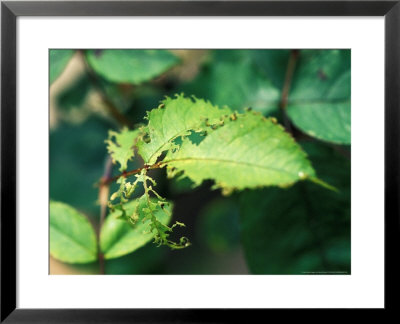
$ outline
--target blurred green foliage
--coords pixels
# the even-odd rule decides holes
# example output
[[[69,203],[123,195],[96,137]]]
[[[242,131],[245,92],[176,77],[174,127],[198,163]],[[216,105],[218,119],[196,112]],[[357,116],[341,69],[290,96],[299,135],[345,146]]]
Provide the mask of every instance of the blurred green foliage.
[[[91,90],[91,83],[87,74],[82,75],[70,85],[62,89],[62,91],[57,98],[57,103],[61,109],[69,110],[75,108],[80,109],[84,105],[90,90]]]
[[[178,62],[178,58],[166,50],[134,50],[123,49],[119,50],[90,50],[86,51],[86,57],[88,62],[96,73],[100,75],[104,78],[112,82],[119,83],[139,84],[143,82],[158,76],[167,70]]]
[[[71,205],[84,212],[94,215],[98,213],[99,208],[96,203],[99,189],[94,186],[99,180],[102,175],[107,152],[104,141],[107,137],[108,127],[107,123],[95,117],[93,117],[78,125],[64,123],[58,126],[56,130],[50,130],[50,197],[55,200],[62,201]]]
[[[185,221],[189,235],[194,237],[193,247],[180,251],[171,251],[148,244],[132,253],[105,261],[105,273],[110,274],[256,273],[263,274],[299,274],[309,272],[350,272],[350,99],[351,91],[350,50],[210,50],[201,55],[194,55],[195,51],[137,51],[90,50],[83,55],[75,55],[73,50],[50,50],[50,83],[54,81],[63,73],[69,75],[67,64],[70,59],[87,60],[78,73],[56,93],[50,93],[54,98],[55,106],[51,113],[56,120],[50,129],[50,199],[67,203],[90,218],[96,230],[99,220],[98,189],[95,185],[103,175],[107,154],[105,142],[109,129],[117,130],[119,126],[99,99],[99,93],[105,94],[111,102],[132,125],[142,124],[147,111],[158,106],[164,96],[183,92],[241,112],[249,107],[268,116],[275,116],[282,125],[285,121],[281,106],[283,89],[287,80],[288,63],[295,56],[294,69],[287,100],[286,112],[292,127],[293,135],[307,151],[319,177],[338,188],[339,192],[329,191],[310,183],[300,183],[288,189],[269,188],[238,193],[228,198],[222,197],[219,192],[210,192],[210,183],[194,191],[189,179],[166,181],[165,172],[155,172],[155,177],[163,189],[160,194],[175,202],[173,218]],[[143,162],[135,157],[128,165],[128,169],[139,167]],[[179,71],[196,70],[190,78],[182,78]],[[97,75],[95,84],[88,74],[88,70]],[[113,167],[113,175],[118,174],[118,167]]]
[[[60,50],[62,49],[54,50],[54,49],[49,51],[49,78],[50,84],[54,82],[59,76],[62,73],[75,51],[74,50],[66,49]]]
[[[240,240],[239,225],[239,209],[237,205],[232,199],[226,198],[222,199],[221,198],[210,201],[204,208],[199,216],[198,234],[199,240],[203,240],[208,248],[213,252],[217,254],[222,254],[237,249]]]
[[[208,99],[213,103],[221,106],[226,105],[234,110],[243,111],[248,106],[267,115],[278,108],[280,97],[280,88],[275,85],[269,77],[262,73],[251,59],[245,52],[239,51],[220,50],[210,54],[209,60],[204,66],[202,71],[194,81],[188,84],[183,86],[183,91],[188,94],[193,94],[200,98]]]
[[[124,256],[117,258],[106,260],[105,265],[105,274],[119,275],[119,274],[123,275],[124,274],[128,275],[135,274],[155,274],[159,273],[160,269],[165,261],[167,251],[164,249],[158,249],[153,246],[148,244],[133,252]]]
[[[244,192],[240,195],[241,207],[241,223],[243,244],[250,269],[253,273],[264,274],[300,274],[310,272],[326,273],[337,272],[350,273],[350,162],[331,148],[319,144],[307,142],[303,144],[317,170],[320,177],[337,188],[338,192],[323,190],[313,183],[301,182],[288,189],[270,188],[261,190]]]

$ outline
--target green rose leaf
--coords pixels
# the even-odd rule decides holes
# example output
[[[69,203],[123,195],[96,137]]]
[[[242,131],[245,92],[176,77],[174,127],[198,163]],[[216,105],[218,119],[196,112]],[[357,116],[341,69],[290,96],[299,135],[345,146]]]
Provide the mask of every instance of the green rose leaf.
[[[350,50],[302,50],[297,63],[297,68],[293,80],[289,96],[287,111],[289,117],[296,126],[309,135],[325,141],[341,144],[351,144],[351,57]]]
[[[69,263],[89,263],[97,260],[97,253],[96,236],[93,228],[85,216],[69,205],[60,202],[50,201],[50,255],[61,261]]]
[[[129,49],[117,50],[110,49],[108,50],[88,50],[86,53],[87,60],[94,71],[109,81],[117,83],[124,83],[139,84],[152,79],[160,75],[178,63],[179,59],[169,51],[165,50],[153,50]]]
[[[197,185],[208,179],[215,180],[215,188],[222,188],[224,192],[228,193],[233,190],[241,190],[247,188],[254,188],[274,185],[287,187],[300,180],[309,179],[315,179],[315,172],[302,149],[294,140],[280,125],[276,124],[274,119],[268,119],[257,113],[250,112],[243,114],[232,114],[230,118],[226,118],[223,125],[214,130],[210,130],[207,136],[198,145],[193,143],[189,138],[185,138],[179,148],[174,151],[169,151],[162,163],[167,165],[170,177],[182,172],[181,177],[187,176]]]
[[[182,95],[177,95],[176,98],[166,98],[157,109],[152,110],[147,114],[148,125],[141,131],[146,134],[145,138],[139,140],[137,145],[139,153],[147,164],[154,164],[163,151],[170,149],[176,145],[172,142],[179,137],[189,135],[191,131],[200,132],[206,128],[206,122],[211,125],[220,122],[221,117],[231,112],[229,108],[225,107],[221,108],[212,105],[212,104],[201,99],[194,99],[186,98]]]
[[[134,151],[133,147],[138,136],[140,132],[138,129],[134,130],[130,130],[125,127],[119,132],[113,131],[109,131],[109,137],[106,141],[107,145],[107,149],[111,156],[114,163],[120,163],[120,171],[124,171],[127,167],[127,162],[134,157]]]

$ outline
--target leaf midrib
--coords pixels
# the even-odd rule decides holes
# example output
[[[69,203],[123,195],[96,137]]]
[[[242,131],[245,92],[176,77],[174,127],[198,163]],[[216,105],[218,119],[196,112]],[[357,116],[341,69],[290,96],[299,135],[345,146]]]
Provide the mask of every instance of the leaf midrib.
[[[283,169],[274,168],[251,163],[242,161],[238,161],[228,160],[213,158],[201,158],[197,157],[195,158],[188,158],[172,159],[167,161],[163,161],[160,165],[164,165],[169,163],[178,162],[187,162],[206,161],[213,162],[226,163],[233,164],[242,165],[264,169],[277,172],[285,173],[296,177],[297,175],[293,173]]]

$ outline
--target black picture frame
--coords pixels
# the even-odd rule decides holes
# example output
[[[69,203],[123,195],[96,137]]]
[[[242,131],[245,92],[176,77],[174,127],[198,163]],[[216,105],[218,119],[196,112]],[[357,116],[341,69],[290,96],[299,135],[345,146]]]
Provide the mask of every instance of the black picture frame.
[[[384,16],[385,22],[385,256],[385,310],[376,310],[378,316],[396,311],[397,305],[395,295],[399,287],[399,274],[395,264],[398,257],[400,244],[399,199],[400,111],[400,0],[394,1],[127,1],[78,2],[74,1],[35,1],[23,2],[5,1],[1,3],[1,323],[83,323],[180,322],[236,322],[244,315],[248,319],[263,315],[267,310],[232,310],[216,309],[212,310],[164,309],[22,309],[16,308],[16,163],[16,39],[17,35],[16,20],[18,16]]]

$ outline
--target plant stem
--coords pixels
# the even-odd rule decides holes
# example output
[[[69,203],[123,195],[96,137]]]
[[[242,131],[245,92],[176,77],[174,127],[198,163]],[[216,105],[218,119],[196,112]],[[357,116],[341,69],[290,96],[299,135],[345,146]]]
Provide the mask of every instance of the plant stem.
[[[145,169],[148,170],[160,168],[165,163],[161,162],[159,162],[152,165],[151,166],[147,165],[144,166],[130,171],[126,171],[114,177],[106,179],[102,179],[99,185],[102,186],[100,185],[108,184],[115,181],[121,177],[123,176],[125,177],[140,173],[141,171]]]
[[[287,106],[289,93],[292,80],[295,69],[299,54],[299,50],[291,50],[286,72],[285,77],[285,79],[282,91],[280,105],[280,109],[282,110],[285,128],[286,128],[288,132],[292,133],[291,124],[289,119],[287,115],[286,108]]]
[[[99,274],[105,274],[104,260],[104,256],[101,252],[100,243],[100,233],[106,216],[107,210],[107,205],[109,194],[109,186],[110,182],[107,181],[111,178],[112,164],[112,160],[110,156],[108,156],[105,163],[104,172],[99,189],[99,198],[98,196],[100,207],[100,215],[99,224],[97,232],[98,241],[98,246],[99,268]]]
[[[99,274],[105,274],[105,267],[104,256],[101,251],[100,242],[100,234],[107,212],[107,207],[109,196],[109,189],[110,183],[114,180],[111,180],[112,160],[110,156],[108,156],[105,163],[104,172],[99,185],[99,196],[98,198],[100,206],[100,210],[99,225],[97,230],[97,234],[99,267]],[[92,84],[100,95],[105,106],[108,112],[115,120],[119,125],[126,126],[131,128],[133,125],[118,109],[107,95],[98,77],[88,63],[85,57],[84,50],[79,51],[87,73],[92,83]]]
[[[110,115],[120,124],[127,127],[131,128],[133,125],[118,109],[107,95],[100,82],[96,74],[87,62],[83,50],[79,51],[79,52],[84,63],[86,71],[92,83],[92,84],[100,95],[107,110]]]

